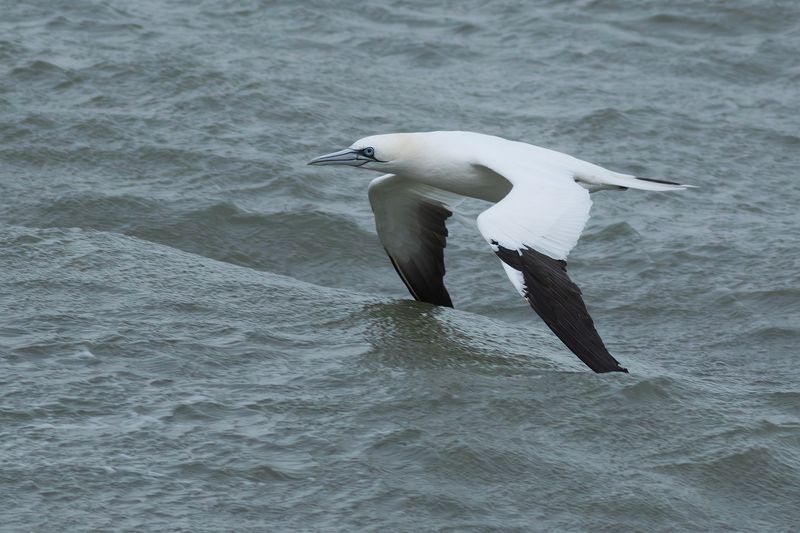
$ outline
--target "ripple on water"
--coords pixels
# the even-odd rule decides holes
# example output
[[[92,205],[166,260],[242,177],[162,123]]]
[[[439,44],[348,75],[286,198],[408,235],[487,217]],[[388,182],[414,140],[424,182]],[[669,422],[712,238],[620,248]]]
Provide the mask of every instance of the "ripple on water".
[[[554,531],[793,530],[799,521],[797,358],[800,307],[797,215],[798,3],[750,0],[652,5],[631,0],[490,3],[478,0],[432,3],[273,2],[135,3],[53,0],[46,3],[4,2],[0,19],[0,248],[0,524],[13,530],[91,530]],[[681,194],[596,193],[588,231],[570,257],[570,269],[604,338],[632,374],[595,376],[564,348],[518,297],[472,223],[450,225],[447,282],[460,309],[437,309],[411,301],[378,242],[365,189],[370,173],[304,166],[307,160],[373,132],[438,129],[478,130],[559,149],[617,170],[701,185]]]

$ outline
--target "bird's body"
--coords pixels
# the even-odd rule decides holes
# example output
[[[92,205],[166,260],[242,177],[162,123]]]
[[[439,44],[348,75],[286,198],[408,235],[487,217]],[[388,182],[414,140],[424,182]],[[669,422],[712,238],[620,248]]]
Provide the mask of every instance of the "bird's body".
[[[477,134],[466,132],[429,132],[427,133],[397,134],[404,149],[411,150],[420,156],[395,165],[391,171],[394,175],[460,195],[495,202],[499,201],[512,188],[505,179],[486,168],[473,164],[471,145],[475,144]],[[429,146],[436,146],[434,152],[425,148]],[[367,138],[364,142],[371,143],[375,139]],[[486,136],[481,136],[492,140],[497,138]],[[449,133],[458,135],[445,135]]]
[[[565,258],[576,243],[588,219],[591,203],[589,191],[633,188],[658,191],[682,189],[689,186],[658,180],[644,179],[615,172],[559,152],[528,144],[470,132],[425,132],[378,135],[361,139],[347,149],[313,159],[310,164],[343,164],[386,173],[370,182],[369,196],[375,215],[378,234],[398,274],[416,299],[438,305],[453,306],[444,284],[443,252],[447,235],[445,221],[452,213],[449,207],[459,195],[496,203],[477,217],[479,230],[498,256],[513,285],[559,338],[594,371],[626,371],[606,350],[583,303],[580,291],[567,275]]]

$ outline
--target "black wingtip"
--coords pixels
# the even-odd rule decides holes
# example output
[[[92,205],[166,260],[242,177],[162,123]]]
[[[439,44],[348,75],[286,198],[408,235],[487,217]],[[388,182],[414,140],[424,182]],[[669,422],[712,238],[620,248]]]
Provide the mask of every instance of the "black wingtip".
[[[505,264],[522,273],[525,286],[525,296],[531,306],[558,338],[593,371],[597,373],[614,372],[628,372],[608,351],[598,333],[583,301],[580,289],[568,278],[565,260],[557,260],[528,247],[517,250],[508,249],[498,245],[496,241],[492,241],[496,253]]]
[[[415,300],[420,301],[434,305],[453,308],[454,306],[450,296],[443,282],[444,267],[443,260],[440,260],[440,265],[441,273],[435,280],[429,276],[425,276],[413,262],[408,262],[403,268],[387,250],[386,250],[388,256],[395,270],[408,289]]]
[[[619,365],[618,361],[605,349],[603,356],[599,357],[584,353],[580,357],[587,366],[596,373],[609,373],[614,372],[629,373],[628,369]]]
[[[612,372],[629,373],[628,369],[620,366],[616,366],[618,367],[607,369],[595,369],[593,370],[597,373],[607,373]]]

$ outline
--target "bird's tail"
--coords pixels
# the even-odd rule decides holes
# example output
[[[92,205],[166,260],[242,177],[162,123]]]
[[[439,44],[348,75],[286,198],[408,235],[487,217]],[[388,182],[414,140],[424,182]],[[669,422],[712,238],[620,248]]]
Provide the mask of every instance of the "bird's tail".
[[[683,184],[675,182],[658,179],[636,177],[636,176],[610,172],[602,177],[594,177],[604,185],[614,185],[628,188],[652,191],[660,191],[681,190],[694,187],[693,185]]]

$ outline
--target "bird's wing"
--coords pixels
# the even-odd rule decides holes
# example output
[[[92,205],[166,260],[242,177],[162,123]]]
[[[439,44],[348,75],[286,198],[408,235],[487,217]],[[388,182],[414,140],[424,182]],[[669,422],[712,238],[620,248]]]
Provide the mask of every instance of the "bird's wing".
[[[444,221],[453,214],[445,203],[449,198],[444,191],[393,175],[387,174],[373,180],[369,186],[369,198],[375,217],[376,227],[379,238],[386,250],[395,269],[415,299],[436,305],[452,307],[452,302],[443,280],[445,272],[444,253],[448,231]]]
[[[575,183],[573,174],[554,166],[533,169],[508,161],[488,160],[481,165],[506,178],[513,186],[511,192],[499,202],[478,216],[479,229],[503,263],[503,267],[516,288],[559,339],[588,366],[596,372],[626,371],[606,349],[583,302],[580,289],[568,278],[565,260],[570,250],[575,246],[588,219],[592,203],[587,190]]]

